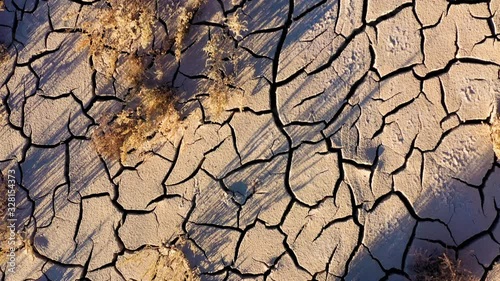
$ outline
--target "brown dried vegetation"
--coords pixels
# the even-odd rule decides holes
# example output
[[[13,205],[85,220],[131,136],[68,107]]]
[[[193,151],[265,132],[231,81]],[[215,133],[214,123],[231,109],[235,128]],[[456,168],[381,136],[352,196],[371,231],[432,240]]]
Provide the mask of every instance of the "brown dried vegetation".
[[[239,90],[235,85],[235,76],[237,72],[237,64],[238,60],[235,47],[232,44],[232,40],[225,34],[217,33],[212,35],[203,50],[207,56],[206,75],[208,78],[204,84],[203,89],[208,95],[208,107],[207,109],[210,115],[217,116],[221,114],[224,111],[229,99],[233,93]]]
[[[145,62],[143,57],[140,57],[136,55],[127,56],[126,60],[123,64],[121,68],[124,70],[123,73],[119,73],[122,75],[124,82],[131,86],[135,86],[140,85],[143,80],[144,76],[144,72],[146,68]]]
[[[412,280],[417,281],[479,281],[479,278],[475,277],[467,270],[462,266],[461,261],[452,259],[448,254],[444,253],[440,255],[430,254],[423,252],[419,252],[414,255],[415,258],[412,270],[413,270],[415,276],[412,276]]]
[[[86,36],[81,42],[83,47],[88,48],[95,64],[109,77],[115,75],[120,77],[121,81],[133,88],[131,97],[127,99],[125,109],[115,115],[107,115],[100,119],[100,126],[94,131],[93,141],[99,154],[109,158],[124,161],[129,153],[136,151],[144,153],[144,145],[158,133],[168,138],[178,127],[180,119],[179,114],[175,106],[175,96],[172,89],[164,87],[144,87],[143,83],[148,57],[156,54],[152,44],[154,38],[153,31],[153,26],[156,20],[154,1],[146,0],[135,0],[126,2],[115,0],[110,0],[109,5],[102,8],[97,20],[86,22],[83,26],[83,32]],[[191,19],[195,11],[201,4],[201,0],[191,0],[183,5],[183,9],[176,9],[178,26],[175,40],[179,42],[179,47],[188,30]]]
[[[184,6],[178,7],[177,11],[176,20],[176,30],[174,38],[175,46],[175,51],[174,49],[175,56],[178,62],[180,59],[184,41],[188,33],[190,28],[191,22],[196,12],[200,7],[203,4],[204,0],[188,0]]]
[[[232,32],[235,39],[239,39],[243,37],[242,32],[247,31],[247,22],[241,19],[238,13],[233,14],[227,18],[226,24],[230,32]]]
[[[156,133],[168,136],[177,129],[180,117],[174,106],[175,100],[172,90],[164,88],[145,88],[141,89],[145,75],[147,57],[155,54],[152,43],[154,38],[153,27],[156,19],[154,2],[147,0],[134,0],[125,2],[117,0],[108,0],[109,4],[101,8],[96,20],[89,20],[82,25],[84,37],[80,46],[88,49],[97,70],[110,77],[115,75],[129,86],[135,88],[132,92],[139,93],[128,100],[126,108],[118,114],[106,116],[100,120],[100,125],[93,137],[98,152],[104,156],[124,160],[129,152],[141,150],[142,145]],[[206,74],[208,78],[200,90],[207,94],[207,109],[210,116],[217,117],[226,109],[230,95],[239,90],[235,85],[237,59],[234,37],[241,37],[241,33],[246,29],[246,24],[236,13],[228,17],[224,30],[213,34],[203,50],[207,56]],[[205,0],[188,0],[170,8],[174,26],[171,39],[174,43],[173,50],[176,60],[180,60],[184,42],[194,16]]]
[[[154,2],[145,0],[133,0],[129,1],[109,0],[109,6],[100,9],[96,19],[89,20],[82,25],[84,37],[80,43],[80,49],[88,48],[91,56],[97,62],[107,66],[105,75],[112,76],[116,68],[117,61],[120,54],[129,54],[129,56],[142,52],[146,52],[152,43],[153,37],[153,26],[155,18]]]
[[[143,152],[143,145],[153,136],[157,133],[169,138],[176,131],[180,124],[180,116],[175,106],[175,96],[172,89],[166,88],[142,88],[138,94],[136,99],[130,100],[128,108],[123,110],[115,116],[106,116],[101,120],[100,125],[94,133],[93,138],[94,143],[99,154],[105,157],[117,160],[125,161],[128,153],[132,151],[136,151]],[[130,106],[135,103],[137,106]]]

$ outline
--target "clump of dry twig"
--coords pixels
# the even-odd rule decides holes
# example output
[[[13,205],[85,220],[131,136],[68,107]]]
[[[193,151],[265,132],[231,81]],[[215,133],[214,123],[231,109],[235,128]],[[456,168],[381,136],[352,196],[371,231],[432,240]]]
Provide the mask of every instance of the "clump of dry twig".
[[[178,62],[180,59],[184,41],[189,31],[192,19],[193,19],[194,15],[203,3],[204,0],[188,0],[184,6],[179,7],[178,11],[177,20],[176,24],[177,24],[175,36],[174,40],[175,44],[175,48],[174,53]]]
[[[210,38],[203,50],[207,56],[206,75],[208,78],[203,88],[208,95],[208,111],[215,116],[217,116],[223,112],[232,93],[238,90],[234,85],[235,75],[237,71],[237,60],[235,48],[232,44],[231,40],[226,34],[214,33]]]
[[[176,99],[172,90],[165,88],[156,88],[154,89],[143,89],[139,94],[141,101],[141,108],[144,119],[152,129],[154,129],[163,135],[168,137],[172,135],[179,126],[180,118],[179,113],[175,107],[175,103]]]
[[[136,100],[130,102],[130,104],[137,104],[122,111],[114,116],[106,116],[100,123],[100,125],[93,135],[93,140],[97,150],[100,155],[113,159],[118,159],[125,161],[127,154],[133,151],[141,151],[144,144],[150,137],[157,133],[170,137],[176,130],[180,123],[180,116],[175,106],[175,97],[172,89],[166,88],[142,88],[139,93]]]
[[[247,22],[241,19],[238,13],[233,14],[227,18],[226,23],[227,26],[229,30],[233,33],[235,38],[238,39],[243,37],[242,32],[247,31]]]
[[[500,117],[498,116],[495,118],[494,119],[491,128],[491,135],[493,143],[493,148],[495,153],[498,159],[499,158],[500,160]]]
[[[140,84],[144,77],[144,71],[146,68],[145,62],[143,57],[140,57],[136,55],[128,55],[126,60],[121,67],[124,70],[122,75],[125,82],[129,85],[134,86]]]
[[[120,54],[134,54],[138,52],[147,50],[152,43],[153,37],[153,26],[155,18],[154,3],[150,1],[142,0],[121,1],[117,0],[109,0],[109,5],[99,11],[97,18],[90,20],[82,25],[85,37],[80,44],[80,48],[88,48],[92,57],[97,61],[107,66],[105,75],[112,76],[116,68],[116,63]]]
[[[241,19],[238,13],[233,13],[226,18],[226,27],[222,30],[211,33],[208,41],[203,49],[207,58],[206,63],[206,75],[208,78],[202,86],[205,93],[208,94],[207,109],[209,114],[213,117],[217,118],[225,110],[230,99],[237,92],[242,91],[237,87],[236,79],[238,68],[238,62],[239,58],[237,54],[236,44],[235,40],[242,37],[242,32],[247,30],[246,26],[247,22]]]
[[[415,260],[412,269],[414,273],[412,280],[419,281],[479,281],[479,278],[473,276],[469,271],[462,267],[461,261],[452,259],[448,254],[444,253],[440,255],[430,254],[423,252],[415,253]]]

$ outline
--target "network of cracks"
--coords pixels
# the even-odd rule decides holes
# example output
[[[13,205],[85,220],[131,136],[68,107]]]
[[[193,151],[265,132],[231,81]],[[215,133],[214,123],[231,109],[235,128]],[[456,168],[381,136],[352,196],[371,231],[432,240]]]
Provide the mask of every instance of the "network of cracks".
[[[123,162],[99,156],[92,142],[92,133],[104,113],[120,111],[131,89],[120,73],[127,71],[119,60],[114,76],[104,75],[88,51],[79,47],[83,22],[93,18],[104,1],[68,0],[9,0],[0,14],[0,40],[8,45],[9,58],[0,68],[1,126],[0,165],[3,176],[15,170],[17,186],[17,227],[26,241],[18,252],[16,273],[8,275],[7,264],[1,266],[1,280],[146,280],[165,246],[181,248],[203,280],[414,280],[413,265],[417,253],[447,253],[479,280],[500,280],[500,163],[492,148],[490,124],[497,113],[500,96],[500,50],[498,29],[500,25],[500,1],[370,0],[298,0],[254,1],[207,0],[193,17],[180,60],[176,60],[172,43],[166,43],[172,21],[163,0],[152,1],[156,14],[152,46],[166,51],[148,55],[146,83],[168,84],[179,90],[183,117],[183,131],[169,140],[155,135],[142,154],[131,152]],[[235,94],[229,98],[221,115],[209,114],[206,93],[197,90],[206,79],[207,58],[203,50],[209,40],[227,26],[227,18],[237,13],[246,27],[230,40],[238,55],[238,68],[234,75]]]

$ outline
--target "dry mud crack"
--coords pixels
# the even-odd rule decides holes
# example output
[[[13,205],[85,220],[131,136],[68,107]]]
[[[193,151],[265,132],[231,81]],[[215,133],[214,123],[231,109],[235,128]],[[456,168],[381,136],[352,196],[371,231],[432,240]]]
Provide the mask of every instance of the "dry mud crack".
[[[17,247],[14,274],[4,255],[0,265],[0,280],[299,280],[418,280],[413,267],[418,253],[449,254],[478,280],[500,281],[500,162],[493,149],[491,124],[500,110],[500,1],[390,0],[207,0],[194,10],[180,50],[170,38],[176,21],[167,8],[184,1],[140,1],[154,12],[149,53],[139,47],[118,53],[116,67],[106,74],[106,60],[80,45],[89,21],[117,1],[55,0],[5,0],[0,16],[0,42],[7,47],[0,56],[0,167],[2,178],[15,174]],[[154,135],[142,153],[132,151],[121,161],[100,156],[93,144],[93,133],[105,113],[121,111],[134,86],[126,76],[133,71],[124,58],[132,52],[145,59],[144,84],[167,84],[179,91],[178,101],[184,121],[176,136],[158,141],[160,135]],[[217,79],[209,70],[216,62],[204,46],[218,38],[224,64],[234,59],[231,93],[215,115],[211,93],[203,85]],[[7,254],[7,238],[2,237],[2,254]]]

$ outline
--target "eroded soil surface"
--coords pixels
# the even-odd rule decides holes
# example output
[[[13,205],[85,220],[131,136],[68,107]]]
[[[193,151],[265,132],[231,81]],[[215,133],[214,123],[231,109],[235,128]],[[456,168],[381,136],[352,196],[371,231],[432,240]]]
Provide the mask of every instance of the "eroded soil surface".
[[[152,143],[144,155],[131,153],[122,163],[98,156],[91,136],[102,114],[120,111],[131,88],[121,77],[120,60],[114,77],[105,76],[101,63],[93,60],[86,49],[79,47],[83,22],[92,19],[102,1],[72,0],[5,0],[6,11],[0,12],[0,40],[8,46],[9,59],[0,66],[1,127],[0,166],[3,175],[14,168],[17,178],[18,227],[31,247],[18,250],[16,274],[0,273],[5,280],[151,280],[155,275],[151,271],[160,258],[162,245],[178,245],[204,280],[412,280],[413,254],[420,251],[449,252],[480,280],[500,281],[500,163],[493,151],[489,123],[497,113],[500,96],[500,1],[388,0],[297,0],[253,1],[207,0],[194,17],[178,63],[171,45],[165,44],[171,20],[162,0],[156,1],[155,47],[166,51],[148,56],[147,83],[167,83],[178,89],[185,121],[177,137]],[[228,18],[237,13],[246,28],[233,37],[239,64],[234,79],[235,91],[219,115],[209,114],[207,96],[198,85],[207,80],[204,47],[213,35],[223,31]],[[136,256],[137,262],[125,262]]]

